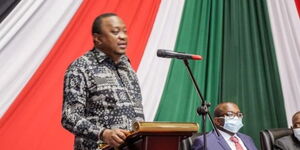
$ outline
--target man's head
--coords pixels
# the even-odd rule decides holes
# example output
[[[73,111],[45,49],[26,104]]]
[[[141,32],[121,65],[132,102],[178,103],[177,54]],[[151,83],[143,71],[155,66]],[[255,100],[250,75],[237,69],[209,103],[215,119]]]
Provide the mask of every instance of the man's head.
[[[240,111],[239,107],[234,103],[230,102],[223,102],[216,106],[216,107],[214,111],[214,123],[216,124],[217,128],[230,134],[233,134],[237,132],[243,126],[242,121],[243,115]]]
[[[300,128],[300,111],[299,111],[295,113],[292,118],[293,128]]]
[[[292,118],[293,128],[292,126],[294,135],[298,140],[299,142],[300,140],[300,111],[299,111],[295,113]]]
[[[127,31],[126,26],[122,20],[116,14],[112,13],[106,13],[97,17],[94,21],[92,28],[92,32],[93,36],[94,46],[102,51],[112,58],[115,62],[116,61],[124,54],[125,54],[127,46]]]

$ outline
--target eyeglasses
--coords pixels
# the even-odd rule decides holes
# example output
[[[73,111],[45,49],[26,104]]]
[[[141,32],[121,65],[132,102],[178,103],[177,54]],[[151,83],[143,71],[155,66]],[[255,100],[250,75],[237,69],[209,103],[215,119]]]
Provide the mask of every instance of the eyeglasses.
[[[228,112],[227,112],[223,115],[226,116],[231,119],[235,117],[236,116],[239,118],[243,118],[243,113],[240,112],[236,113],[230,111]]]
[[[296,123],[298,124],[295,124],[291,127],[294,128],[300,128],[300,124]]]

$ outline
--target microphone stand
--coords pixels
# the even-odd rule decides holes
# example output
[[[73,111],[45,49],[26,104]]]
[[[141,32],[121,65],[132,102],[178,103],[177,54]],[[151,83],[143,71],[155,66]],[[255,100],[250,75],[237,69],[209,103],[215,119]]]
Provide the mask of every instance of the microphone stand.
[[[183,59],[185,65],[192,80],[193,84],[196,89],[197,93],[200,98],[201,106],[197,108],[197,113],[202,116],[202,130],[204,145],[204,150],[207,150],[207,146],[206,133],[206,115],[208,115],[211,122],[215,131],[216,131],[217,135],[220,136],[220,134],[218,130],[216,128],[215,124],[214,124],[211,116],[208,109],[210,107],[210,103],[206,102],[203,97],[198,86],[196,81],[189,66],[188,60],[187,59]]]

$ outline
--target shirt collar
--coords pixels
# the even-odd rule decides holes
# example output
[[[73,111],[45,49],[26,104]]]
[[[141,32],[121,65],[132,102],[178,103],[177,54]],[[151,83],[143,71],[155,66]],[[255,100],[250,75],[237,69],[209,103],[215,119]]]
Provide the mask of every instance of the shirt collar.
[[[225,140],[230,140],[230,137],[233,136],[229,134],[225,132],[218,129],[217,129],[222,136]],[[238,136],[236,134],[232,135],[236,137]]]
[[[106,61],[113,63],[111,64],[114,64],[113,60],[103,52],[99,49],[95,48],[92,50],[99,63],[103,63],[101,62]],[[120,57],[120,61],[119,64],[116,65],[122,65],[127,64],[125,63],[129,61],[127,57],[128,56],[123,55]]]

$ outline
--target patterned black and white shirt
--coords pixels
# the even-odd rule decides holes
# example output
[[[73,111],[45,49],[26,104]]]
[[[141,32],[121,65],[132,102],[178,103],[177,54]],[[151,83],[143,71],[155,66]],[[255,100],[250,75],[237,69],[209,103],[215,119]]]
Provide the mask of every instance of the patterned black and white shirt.
[[[126,56],[122,56],[119,64],[115,64],[108,56],[99,50],[93,49],[74,61],[69,67],[66,72],[64,82],[64,96],[62,120],[62,126],[74,134],[75,134],[75,139],[74,150],[96,150],[102,141],[99,138],[99,134],[106,128],[112,129],[117,128],[131,130],[131,126],[134,121],[143,121],[144,119],[141,93],[137,77]]]

